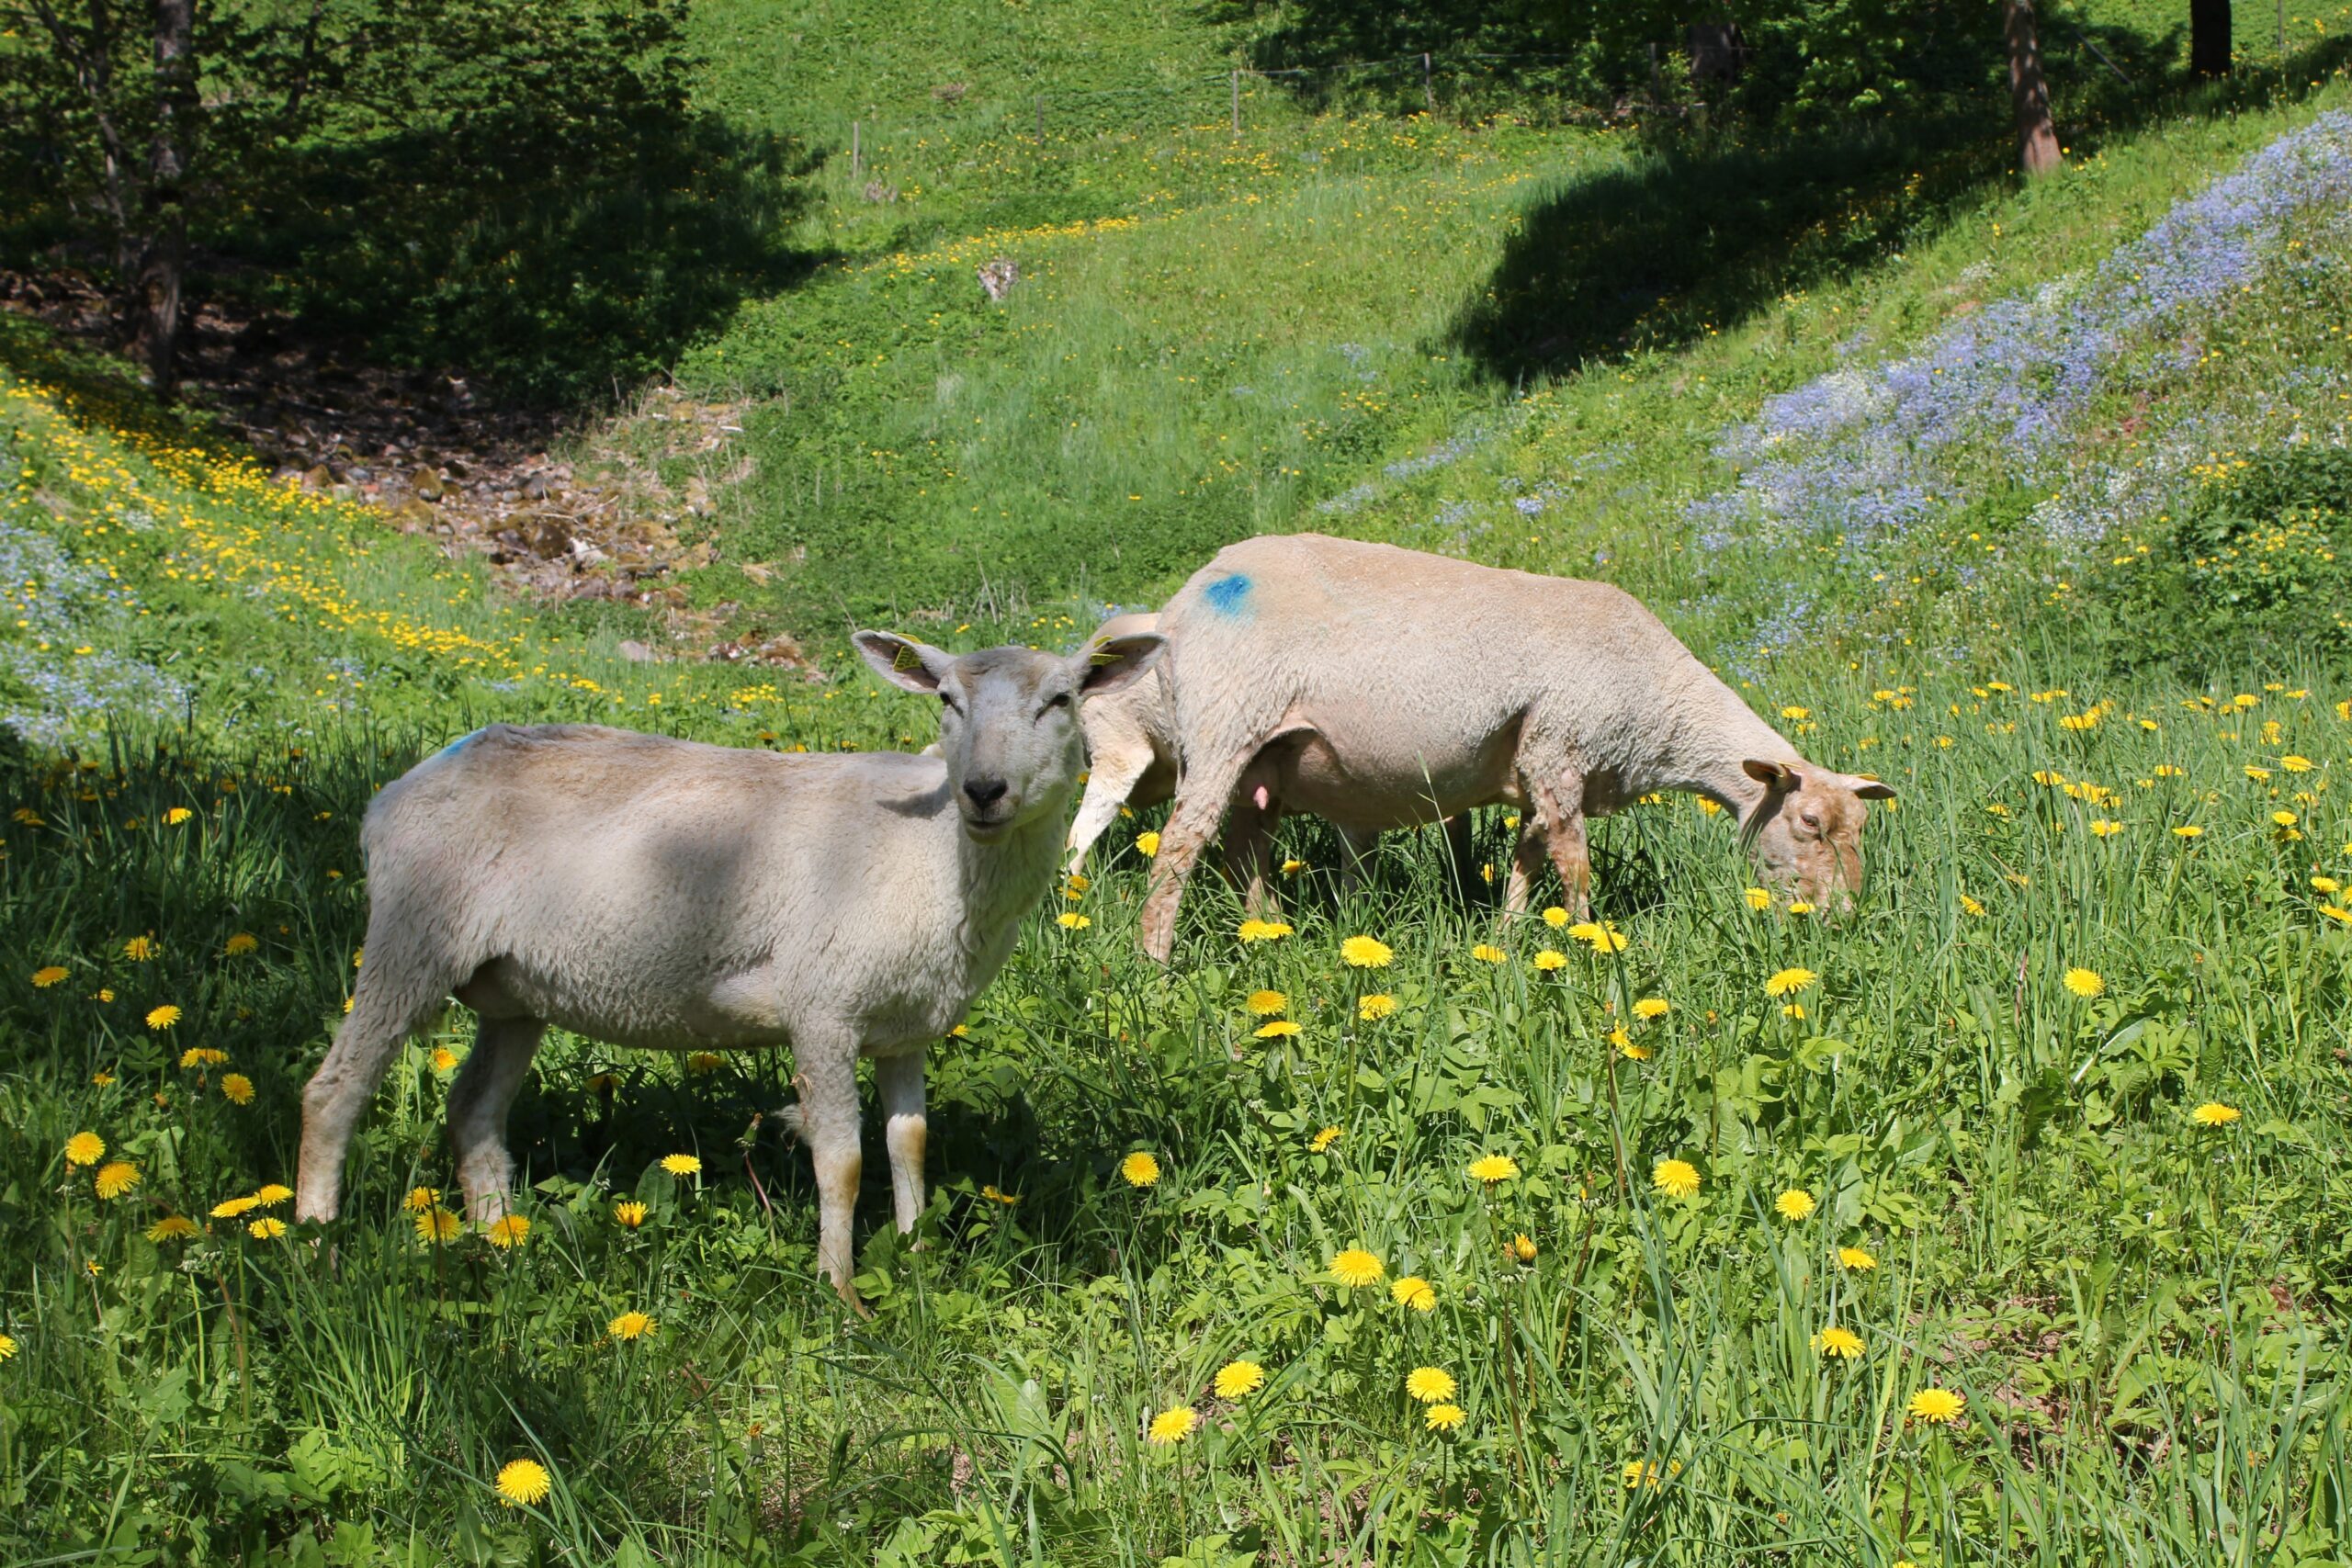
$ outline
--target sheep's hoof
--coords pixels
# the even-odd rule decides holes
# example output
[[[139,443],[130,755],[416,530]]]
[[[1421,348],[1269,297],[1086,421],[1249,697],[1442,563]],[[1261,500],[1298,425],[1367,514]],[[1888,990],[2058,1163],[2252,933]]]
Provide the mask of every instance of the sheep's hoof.
[[[862,1301],[852,1285],[843,1282],[835,1287],[844,1305],[861,1320],[870,1322],[874,1316],[872,1310]]]

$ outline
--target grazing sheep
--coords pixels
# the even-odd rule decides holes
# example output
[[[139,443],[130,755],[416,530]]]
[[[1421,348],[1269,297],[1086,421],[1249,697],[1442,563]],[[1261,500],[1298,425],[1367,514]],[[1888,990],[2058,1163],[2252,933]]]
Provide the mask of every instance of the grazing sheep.
[[[1891,798],[1887,785],[1812,765],[1689,652],[1639,602],[1613,586],[1487,568],[1391,547],[1304,535],[1254,539],[1225,548],[1160,611],[1185,763],[1140,921],[1145,952],[1165,962],[1184,884],[1204,846],[1224,818],[1227,857],[1254,856],[1262,886],[1273,817],[1282,808],[1306,810],[1359,834],[1432,821],[1488,803],[1513,802],[1527,817],[1511,880],[1517,904],[1547,848],[1574,910],[1583,912],[1590,871],[1584,823],[1656,790],[1690,790],[1734,810],[1761,874],[1811,898],[1847,901],[1860,884],[1859,837],[1867,800]]]
[[[619,1045],[673,1051],[790,1045],[820,1197],[820,1266],[853,1305],[851,1221],[861,1174],[856,1059],[876,1058],[899,1228],[911,1229],[922,1207],[924,1047],[955,1025],[1010,954],[1021,921],[1053,880],[1063,818],[1082,759],[1078,699],[1123,687],[1148,669],[1163,646],[1157,636],[1126,636],[1067,657],[1007,647],[959,657],[895,636],[861,631],[855,646],[885,680],[942,701],[940,755],[775,755],[589,726],[488,727],[420,764],[381,792],[362,827],[371,896],[366,959],[350,1015],[305,1092],[297,1215],[332,1219],[352,1129],[396,1050],[454,995],[480,1016],[479,1040],[449,1092],[449,1120],[467,1204],[477,1224],[503,1216],[513,1168],[504,1142],[505,1114],[548,1023]]]

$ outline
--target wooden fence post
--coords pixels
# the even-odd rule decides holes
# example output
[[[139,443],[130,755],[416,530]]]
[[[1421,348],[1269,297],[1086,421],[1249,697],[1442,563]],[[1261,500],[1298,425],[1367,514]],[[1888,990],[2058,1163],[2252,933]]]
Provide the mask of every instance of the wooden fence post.
[[[852,179],[855,180],[861,173],[862,152],[860,121],[853,119]]]
[[[1230,73],[1231,107],[1231,133],[1238,135],[1241,130],[1239,83],[1239,72],[1237,66]]]
[[[1434,100],[1431,78],[1431,58],[1428,51],[1421,53],[1421,62],[1426,109],[1430,113],[1434,114]]]

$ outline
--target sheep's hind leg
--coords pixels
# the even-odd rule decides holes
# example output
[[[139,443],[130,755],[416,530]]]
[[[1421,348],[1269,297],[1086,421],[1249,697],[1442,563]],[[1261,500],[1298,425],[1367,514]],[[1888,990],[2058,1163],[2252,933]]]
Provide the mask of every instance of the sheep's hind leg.
[[[1186,881],[1208,840],[1216,833],[1243,773],[1258,750],[1255,747],[1221,755],[1189,774],[1180,783],[1175,805],[1161,836],[1159,852],[1155,859],[1151,885],[1140,914],[1139,941],[1145,954],[1164,965],[1172,953],[1177,919]]]
[[[1223,865],[1227,879],[1242,892],[1245,912],[1250,918],[1261,919],[1279,915],[1280,904],[1272,884],[1274,829],[1282,812],[1280,803],[1273,798],[1272,771],[1261,761],[1246,772],[1228,808],[1223,838]]]
[[[912,1234],[925,1205],[923,1171],[927,1134],[925,1110],[925,1054],[920,1046],[901,1055],[878,1058],[876,1063],[876,1085],[884,1113],[896,1224],[900,1234]]]
[[[458,1179],[471,1219],[479,1225],[491,1225],[505,1216],[514,1165],[506,1142],[507,1112],[535,1055],[546,1026],[540,1020],[526,1018],[481,1019],[476,1043],[450,1089],[447,1122],[457,1158]]]
[[[392,960],[395,942],[379,937],[372,921],[369,943],[385,956],[362,969],[351,1010],[322,1063],[304,1088],[302,1130],[297,1177],[296,1218],[306,1221],[329,1221],[338,1213],[342,1168],[355,1127],[399,1048],[447,998],[450,985],[401,974]]]

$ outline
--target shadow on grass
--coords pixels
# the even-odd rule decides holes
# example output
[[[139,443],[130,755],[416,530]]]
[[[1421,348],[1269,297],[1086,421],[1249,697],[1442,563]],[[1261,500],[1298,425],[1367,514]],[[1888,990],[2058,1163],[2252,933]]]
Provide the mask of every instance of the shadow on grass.
[[[1487,282],[1450,327],[1449,339],[1493,377],[1513,379],[1571,369],[1586,361],[1674,348],[1735,324],[1782,298],[1872,265],[1892,250],[1921,242],[2016,180],[2014,146],[2004,108],[1989,104],[1971,112],[1747,141],[1694,141],[1663,149],[1633,165],[1580,176],[1531,211]],[[2257,104],[2301,98],[2344,65],[2352,42],[2333,39],[2291,58],[2283,69],[2193,87],[2159,75],[2078,82],[2059,122],[2077,163],[2102,141],[2168,114],[2223,115]],[[2082,54],[2081,70],[2104,71],[2092,55]]]

